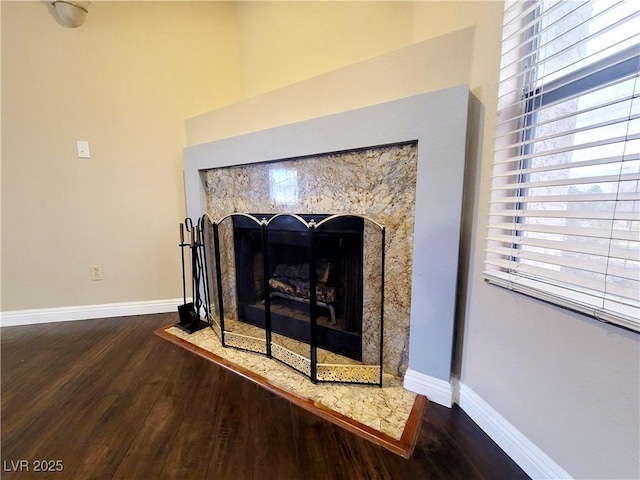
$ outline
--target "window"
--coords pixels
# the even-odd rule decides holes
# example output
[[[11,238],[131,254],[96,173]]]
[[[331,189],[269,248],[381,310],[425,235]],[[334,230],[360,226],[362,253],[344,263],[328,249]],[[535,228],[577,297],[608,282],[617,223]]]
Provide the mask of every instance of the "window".
[[[640,3],[633,0],[604,0],[582,1],[548,0],[506,2],[492,193],[485,276],[487,281],[635,330],[640,331],[640,65]]]

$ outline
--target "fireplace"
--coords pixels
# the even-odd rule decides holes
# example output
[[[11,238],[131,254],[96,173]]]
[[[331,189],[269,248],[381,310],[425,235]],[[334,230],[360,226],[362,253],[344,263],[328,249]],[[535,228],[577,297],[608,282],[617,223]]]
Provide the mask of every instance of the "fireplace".
[[[382,384],[385,227],[366,217],[354,214],[257,214],[235,213],[214,221],[207,214],[198,222],[201,251],[195,253],[202,258],[203,273],[197,276],[203,279],[204,315],[224,345],[267,355],[288,365],[316,381]]]
[[[188,215],[195,219],[206,213],[215,219],[231,212],[357,213],[368,216],[385,225],[387,229],[384,312],[384,372],[404,379],[410,389],[426,393],[439,403],[450,404],[450,378],[456,298],[456,280],[459,252],[460,224],[469,92],[466,84],[433,92],[425,93],[377,104],[351,110],[358,102],[327,116],[327,109],[311,110],[311,116],[288,115],[288,110],[278,110],[286,115],[271,119],[271,103],[252,100],[244,105],[260,110],[255,123],[249,114],[236,127],[233,107],[210,112],[189,122],[186,128],[192,140],[185,150],[185,189]],[[368,274],[365,264],[363,310],[370,305],[367,288]],[[295,170],[280,182],[270,169]],[[232,129],[211,128],[217,122]]]
[[[361,361],[362,356],[363,247],[364,221],[361,217],[347,216],[337,217],[324,228],[316,229],[313,247],[311,243],[311,230],[297,219],[302,218],[307,225],[312,221],[317,224],[332,215],[312,215],[280,216],[269,223],[266,253],[264,247],[261,227],[248,217],[236,215],[233,219],[238,319],[265,329],[265,308],[270,308],[271,331],[304,342],[310,342],[309,317],[311,313],[311,280],[315,281],[316,298],[315,303],[316,339],[318,347]],[[252,217],[268,220],[273,219],[274,214],[257,214]]]

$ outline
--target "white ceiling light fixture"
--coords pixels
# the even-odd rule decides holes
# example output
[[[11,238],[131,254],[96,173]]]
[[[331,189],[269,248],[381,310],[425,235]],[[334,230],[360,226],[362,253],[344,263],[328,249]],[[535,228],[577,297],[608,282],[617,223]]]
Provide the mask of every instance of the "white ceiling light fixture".
[[[90,2],[86,1],[77,1],[75,2],[63,0],[57,0],[50,3],[53,7],[55,17],[60,24],[68,28],[76,28],[81,26],[84,22],[88,12],[87,8]]]

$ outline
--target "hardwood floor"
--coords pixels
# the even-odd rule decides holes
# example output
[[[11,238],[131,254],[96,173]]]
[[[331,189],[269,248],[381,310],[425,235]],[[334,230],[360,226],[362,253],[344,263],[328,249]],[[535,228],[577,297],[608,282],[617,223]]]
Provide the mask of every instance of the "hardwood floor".
[[[242,377],[153,335],[155,328],[177,321],[177,314],[152,315],[1,328],[1,450],[3,479],[214,479],[218,480],[271,479],[279,480],[298,479],[510,479],[529,478],[457,407],[449,409],[428,403],[413,458],[405,460],[274,395]],[[44,467],[62,472],[34,472],[35,467]]]

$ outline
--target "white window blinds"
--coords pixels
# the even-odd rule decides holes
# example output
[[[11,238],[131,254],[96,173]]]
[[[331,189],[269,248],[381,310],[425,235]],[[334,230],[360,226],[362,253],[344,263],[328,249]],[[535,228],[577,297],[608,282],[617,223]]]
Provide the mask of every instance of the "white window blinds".
[[[502,58],[498,105],[498,119],[485,276],[488,281],[640,332],[640,121],[640,0],[604,0],[582,1],[549,0],[505,2]]]

